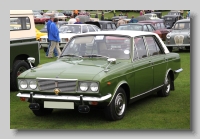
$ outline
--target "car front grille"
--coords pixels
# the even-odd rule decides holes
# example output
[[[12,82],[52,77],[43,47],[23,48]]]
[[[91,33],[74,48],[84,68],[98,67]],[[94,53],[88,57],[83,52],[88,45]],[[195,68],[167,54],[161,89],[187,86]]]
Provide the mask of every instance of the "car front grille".
[[[55,87],[56,88],[60,88],[59,89],[61,93],[75,92],[76,90],[77,81],[75,80],[63,80],[55,79],[57,80],[47,79],[37,79],[39,88],[41,92],[54,92]]]
[[[179,45],[177,44],[183,44],[184,36],[182,35],[176,35],[174,38],[175,44]]]

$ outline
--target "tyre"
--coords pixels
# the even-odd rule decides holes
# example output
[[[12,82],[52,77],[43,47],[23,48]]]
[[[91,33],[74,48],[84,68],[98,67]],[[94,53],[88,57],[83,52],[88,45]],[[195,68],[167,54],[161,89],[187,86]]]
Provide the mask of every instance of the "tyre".
[[[30,67],[28,63],[23,60],[18,60],[14,63],[10,78],[10,86],[12,91],[18,91],[17,78],[21,73],[29,69]]]
[[[47,53],[47,48],[43,48],[45,53],[46,51]]]
[[[48,108],[44,108],[44,105],[42,104],[40,104],[40,109],[38,110],[32,110],[32,112],[33,112],[35,116],[43,116],[51,114],[53,111],[53,109]]]
[[[173,48],[174,47],[167,47],[170,52],[172,52]]]
[[[169,95],[170,94],[171,86],[171,79],[169,75],[165,78],[164,84],[161,90],[157,92],[157,95],[161,97],[165,97]]]
[[[106,107],[104,113],[105,111],[105,115],[107,119],[113,121],[122,119],[124,117],[126,109],[127,109],[127,99],[126,94],[124,90],[125,89],[119,88],[116,93],[112,101],[109,105],[109,106]]]

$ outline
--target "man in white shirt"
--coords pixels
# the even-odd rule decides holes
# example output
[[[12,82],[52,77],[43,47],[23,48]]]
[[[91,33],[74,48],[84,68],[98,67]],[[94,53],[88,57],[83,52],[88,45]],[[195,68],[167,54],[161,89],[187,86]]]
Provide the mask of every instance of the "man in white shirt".
[[[76,21],[76,19],[72,16],[71,15],[69,22],[68,20],[68,24],[74,24]]]

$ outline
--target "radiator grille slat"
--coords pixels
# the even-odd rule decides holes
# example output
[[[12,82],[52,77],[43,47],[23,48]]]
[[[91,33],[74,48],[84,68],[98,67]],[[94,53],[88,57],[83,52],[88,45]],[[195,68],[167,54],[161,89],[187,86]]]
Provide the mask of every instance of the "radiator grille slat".
[[[39,84],[40,91],[45,92],[54,92],[55,87],[56,88],[59,88],[61,92],[74,92],[76,91],[76,87],[77,81],[63,80],[55,80],[41,79],[36,80],[38,81],[38,86]],[[58,83],[55,83],[56,82]]]

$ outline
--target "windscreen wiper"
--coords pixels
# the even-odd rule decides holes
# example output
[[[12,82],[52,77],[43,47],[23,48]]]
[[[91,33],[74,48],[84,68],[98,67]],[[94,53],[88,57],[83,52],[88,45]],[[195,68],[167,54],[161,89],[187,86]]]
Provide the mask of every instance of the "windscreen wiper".
[[[93,54],[89,54],[91,55],[85,55],[82,57],[90,57],[88,58],[93,57],[100,57],[109,58],[109,57],[101,55]]]

